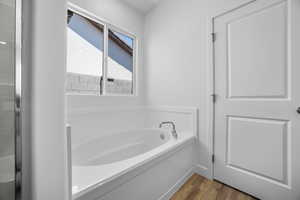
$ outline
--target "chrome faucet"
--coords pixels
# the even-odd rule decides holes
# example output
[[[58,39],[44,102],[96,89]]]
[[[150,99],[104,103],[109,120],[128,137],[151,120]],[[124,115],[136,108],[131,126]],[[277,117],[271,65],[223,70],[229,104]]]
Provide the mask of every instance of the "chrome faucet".
[[[170,121],[165,121],[167,122],[161,122],[159,126],[159,128],[162,128],[163,125],[168,124],[172,126],[172,131],[171,132],[173,137],[176,139],[178,138],[178,133],[177,135],[176,128],[174,122]]]

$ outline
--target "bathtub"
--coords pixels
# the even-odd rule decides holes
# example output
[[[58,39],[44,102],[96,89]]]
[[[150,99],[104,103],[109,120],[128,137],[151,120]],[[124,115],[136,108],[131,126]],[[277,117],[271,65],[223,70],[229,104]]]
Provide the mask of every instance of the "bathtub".
[[[156,159],[164,159],[164,157],[179,149],[185,145],[195,141],[193,134],[179,134],[179,137],[176,139],[172,136],[170,131],[162,129],[143,129],[137,130],[125,131],[96,138],[90,141],[72,148],[72,193],[73,199],[100,199],[101,195],[103,195],[127,181],[141,173],[145,167],[151,165]]]

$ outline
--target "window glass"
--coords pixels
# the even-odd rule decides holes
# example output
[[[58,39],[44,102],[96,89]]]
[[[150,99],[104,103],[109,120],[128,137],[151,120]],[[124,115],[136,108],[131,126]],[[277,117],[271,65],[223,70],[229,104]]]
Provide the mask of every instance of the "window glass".
[[[118,32],[108,29],[108,50],[107,73],[107,78],[108,78],[106,86],[106,94],[113,94],[128,95],[133,94],[133,89],[134,57],[134,50],[133,52],[134,44],[134,39],[128,36]]]
[[[68,13],[68,20],[67,35],[68,39],[67,58],[67,80],[66,87],[67,93],[78,94],[90,94],[101,95],[101,79],[103,71],[104,28],[104,26],[93,21],[69,10]]]

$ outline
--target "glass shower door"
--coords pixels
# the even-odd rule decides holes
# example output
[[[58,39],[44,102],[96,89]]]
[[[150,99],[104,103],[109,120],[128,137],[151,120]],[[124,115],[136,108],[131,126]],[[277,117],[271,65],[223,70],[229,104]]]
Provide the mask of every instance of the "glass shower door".
[[[15,59],[15,45],[16,9],[15,0],[0,0],[0,200],[15,200]]]

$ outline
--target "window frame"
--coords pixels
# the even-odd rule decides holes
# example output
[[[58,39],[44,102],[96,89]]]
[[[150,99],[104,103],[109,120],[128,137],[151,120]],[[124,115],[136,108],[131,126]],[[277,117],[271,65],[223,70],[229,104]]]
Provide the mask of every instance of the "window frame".
[[[100,91],[100,95],[86,94],[79,94],[81,93],[75,94],[68,94],[67,92],[67,95],[74,96],[85,96],[114,97],[134,97],[138,96],[138,80],[138,72],[137,68],[138,61],[137,57],[138,49],[138,40],[136,35],[107,21],[84,9],[72,3],[68,3],[67,10],[68,11],[69,10],[79,15],[95,22],[103,26],[104,28],[104,39],[103,37],[104,43],[103,50],[102,75],[104,82],[99,86],[102,87],[102,94]],[[108,45],[109,37],[108,33],[110,29],[111,30],[127,36],[133,39],[133,53],[132,60],[133,58],[132,80],[132,93],[130,94],[114,94],[106,93],[106,88],[108,80],[107,71],[108,73]]]

